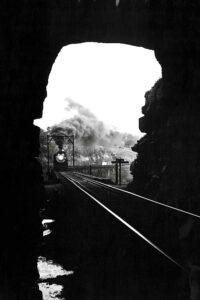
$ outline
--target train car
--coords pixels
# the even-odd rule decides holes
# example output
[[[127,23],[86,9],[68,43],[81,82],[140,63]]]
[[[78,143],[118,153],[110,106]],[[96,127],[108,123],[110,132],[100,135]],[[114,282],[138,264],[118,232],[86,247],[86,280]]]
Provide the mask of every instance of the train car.
[[[54,166],[54,170],[58,172],[66,171],[68,168],[68,161],[66,153],[64,150],[59,150],[58,152],[54,154],[53,164]]]

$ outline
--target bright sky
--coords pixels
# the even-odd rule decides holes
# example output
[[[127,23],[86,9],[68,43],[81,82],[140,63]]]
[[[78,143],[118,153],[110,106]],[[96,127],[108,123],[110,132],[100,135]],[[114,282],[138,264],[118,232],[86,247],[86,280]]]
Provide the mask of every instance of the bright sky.
[[[144,95],[146,91],[150,89],[161,76],[161,68],[155,58],[153,51],[142,48],[119,44],[84,43],[82,44],[74,44],[64,47],[59,54],[52,68],[47,89],[47,98],[45,99],[42,119],[35,120],[34,124],[44,129],[71,117],[73,113],[65,110],[67,103],[65,99],[69,98],[87,108],[93,113],[102,121],[109,126],[113,127],[120,131],[132,133],[134,135],[140,134],[138,127],[138,119],[141,115],[141,108],[145,103]]]

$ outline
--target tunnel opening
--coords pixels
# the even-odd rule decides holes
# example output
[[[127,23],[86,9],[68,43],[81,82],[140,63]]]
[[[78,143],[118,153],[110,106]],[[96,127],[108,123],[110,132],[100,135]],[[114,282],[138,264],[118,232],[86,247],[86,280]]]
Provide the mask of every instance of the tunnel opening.
[[[53,137],[48,140],[47,136],[66,135],[62,142],[64,151],[66,152],[68,167],[75,165],[79,166],[100,165],[109,165],[117,158],[123,158],[130,163],[121,167],[126,170],[124,176],[125,178],[124,183],[130,182],[132,178],[129,170],[130,164],[136,157],[136,153],[131,150],[131,148],[143,134],[139,131],[138,120],[141,116],[141,108],[145,103],[144,93],[150,89],[161,76],[161,68],[154,55],[153,51],[142,48],[121,44],[88,43],[72,44],[62,48],[52,68],[49,78],[47,89],[47,97],[44,102],[43,117],[33,122],[41,128],[41,140],[40,138],[41,149],[40,160],[43,167],[44,177],[53,167],[54,155],[61,150],[58,139]],[[70,136],[74,136],[74,141],[70,140]]]
[[[109,178],[116,184],[120,184],[124,187],[133,180],[129,167],[136,157],[136,153],[131,149],[144,134],[139,129],[139,119],[142,115],[141,107],[145,104],[145,94],[161,76],[161,68],[154,55],[153,51],[142,48],[122,44],[83,43],[81,44],[72,44],[62,48],[52,68],[49,78],[47,89],[47,97],[44,102],[43,117],[33,122],[41,128],[40,141],[40,155],[39,159],[43,169],[44,182],[48,185],[47,194],[51,195],[52,184],[56,183],[55,176],[51,182],[50,177],[51,171],[56,170],[56,165],[63,161],[64,170],[76,166],[76,170],[93,176]],[[57,215],[54,211],[58,210],[56,200],[53,195],[53,200],[49,199],[44,216],[43,223],[48,224],[44,229],[44,239],[48,246],[48,239],[51,240],[55,232],[59,237],[65,234],[63,227],[63,215]],[[44,297],[50,290],[57,295],[57,285],[49,283],[40,285]],[[120,164],[120,174],[116,176],[118,166],[111,163],[119,159],[125,160],[127,164]],[[50,261],[46,257],[47,267]],[[62,234],[58,233],[58,227]],[[50,242],[50,248],[54,247]],[[40,274],[43,269],[39,268]],[[61,200],[60,205],[64,207]],[[70,237],[72,233],[68,233]]]

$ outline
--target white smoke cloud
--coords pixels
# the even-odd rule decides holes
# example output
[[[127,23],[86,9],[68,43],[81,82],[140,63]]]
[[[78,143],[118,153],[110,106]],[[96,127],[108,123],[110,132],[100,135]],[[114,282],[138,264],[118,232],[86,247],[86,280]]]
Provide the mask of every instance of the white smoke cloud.
[[[74,114],[72,118],[65,120],[58,124],[51,127],[51,135],[74,135],[75,139],[75,145],[77,156],[86,158],[85,161],[90,157],[92,161],[109,161],[113,159],[113,157],[117,156],[118,149],[122,152],[121,150],[126,148],[130,151],[130,147],[134,145],[139,137],[134,136],[129,133],[122,133],[118,131],[110,129],[101,121],[89,110],[80,104],[75,102],[71,99],[67,98],[66,101],[66,110],[71,112],[72,110]]]

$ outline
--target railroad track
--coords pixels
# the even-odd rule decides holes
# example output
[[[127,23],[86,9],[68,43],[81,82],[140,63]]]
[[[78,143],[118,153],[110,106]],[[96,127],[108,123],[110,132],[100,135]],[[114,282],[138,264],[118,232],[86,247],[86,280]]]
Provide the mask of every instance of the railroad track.
[[[166,228],[173,233],[173,220],[179,215],[181,214],[200,220],[200,216],[177,208],[157,202],[153,200],[115,187],[90,178],[90,176],[74,172],[63,172],[58,175],[63,179],[71,183],[75,189],[82,193],[91,201],[93,201],[119,222],[123,224],[126,228],[136,235],[151,247],[158,253],[177,266],[183,269],[185,268],[179,260],[179,259],[173,257],[173,252],[170,253],[170,242],[165,239],[166,234],[170,234],[165,232]]]

